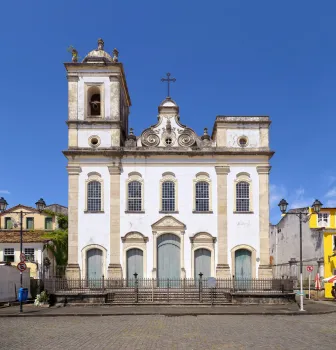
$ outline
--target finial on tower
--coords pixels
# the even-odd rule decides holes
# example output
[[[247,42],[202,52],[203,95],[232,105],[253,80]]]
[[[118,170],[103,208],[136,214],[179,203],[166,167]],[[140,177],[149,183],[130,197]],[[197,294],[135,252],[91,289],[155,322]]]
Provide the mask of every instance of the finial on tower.
[[[210,140],[210,136],[208,134],[208,128],[204,128],[204,133],[201,138],[203,140]]]
[[[113,50],[113,62],[118,62],[118,58],[119,52],[116,48]]]
[[[104,50],[104,42],[102,38],[99,38],[98,41],[98,50]]]

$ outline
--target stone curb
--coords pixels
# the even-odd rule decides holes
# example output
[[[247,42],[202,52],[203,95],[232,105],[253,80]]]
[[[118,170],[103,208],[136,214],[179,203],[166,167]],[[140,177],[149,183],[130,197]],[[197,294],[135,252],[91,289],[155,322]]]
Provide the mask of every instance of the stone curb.
[[[95,314],[91,313],[87,314],[79,313],[53,314],[40,314],[42,315],[34,314],[4,314],[0,315],[0,318],[19,317],[70,317],[88,317],[121,316],[160,316],[173,317],[192,316],[227,315],[242,315],[246,316],[249,315],[254,316],[258,315],[267,316],[297,316],[316,315],[336,313],[336,309],[331,311],[303,312],[298,311],[288,312],[237,312],[227,312],[213,313],[209,312],[205,313],[187,313],[162,313],[158,312],[138,313],[139,312],[131,313],[99,313]]]

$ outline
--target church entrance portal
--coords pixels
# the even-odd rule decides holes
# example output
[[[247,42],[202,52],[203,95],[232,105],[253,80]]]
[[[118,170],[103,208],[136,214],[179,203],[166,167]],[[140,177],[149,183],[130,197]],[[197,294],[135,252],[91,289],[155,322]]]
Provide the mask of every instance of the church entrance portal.
[[[141,249],[133,248],[134,249],[129,249],[127,252],[127,279],[130,280],[134,279],[134,274],[136,273],[138,274],[137,278],[142,279],[143,277],[143,252]]]
[[[199,279],[199,274],[201,273],[203,274],[202,278],[205,279],[211,276],[211,253],[208,249],[204,249],[203,248],[195,250],[194,255],[195,276],[194,277],[195,279]]]
[[[101,279],[102,277],[103,264],[102,251],[99,249],[95,248],[87,251],[87,277],[89,280],[92,279]]]
[[[158,279],[180,279],[180,238],[173,234],[163,234],[157,238],[157,275]],[[160,282],[160,285],[164,286],[164,281]]]
[[[252,277],[251,264],[251,252],[248,250],[244,249],[240,249],[235,252],[235,276],[236,280],[241,279],[251,279]]]

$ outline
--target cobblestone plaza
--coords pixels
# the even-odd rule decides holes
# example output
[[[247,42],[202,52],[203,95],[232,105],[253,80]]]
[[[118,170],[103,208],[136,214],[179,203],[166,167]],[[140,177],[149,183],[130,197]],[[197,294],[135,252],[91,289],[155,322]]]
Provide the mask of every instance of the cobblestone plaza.
[[[58,317],[0,318],[0,329],[1,349],[35,349],[82,349],[196,349],[330,349],[334,349],[336,342],[336,313],[323,315],[285,316],[222,315],[169,317],[163,316],[121,316],[77,317]]]

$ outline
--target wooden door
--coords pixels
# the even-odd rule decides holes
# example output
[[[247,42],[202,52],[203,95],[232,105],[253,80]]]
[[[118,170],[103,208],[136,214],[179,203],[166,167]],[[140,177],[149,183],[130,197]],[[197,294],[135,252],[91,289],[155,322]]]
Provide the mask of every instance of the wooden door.
[[[157,242],[157,263],[158,279],[180,279],[180,238],[173,234],[164,234],[159,236]]]
[[[100,279],[102,278],[103,262],[102,255],[102,251],[99,249],[94,248],[87,251],[87,277],[89,280],[92,279]]]
[[[202,249],[204,248],[195,250],[194,255],[194,277],[195,279],[199,279],[199,274],[201,273],[203,274],[202,279],[206,279],[211,276],[211,252],[207,249]]]
[[[245,249],[240,249],[235,252],[235,272],[236,288],[244,290],[248,290],[250,287],[252,275],[251,262],[251,252]]]
[[[138,279],[142,279],[143,277],[143,251],[140,249],[135,248],[127,251],[127,279],[130,280],[134,279],[134,273],[138,273]]]

